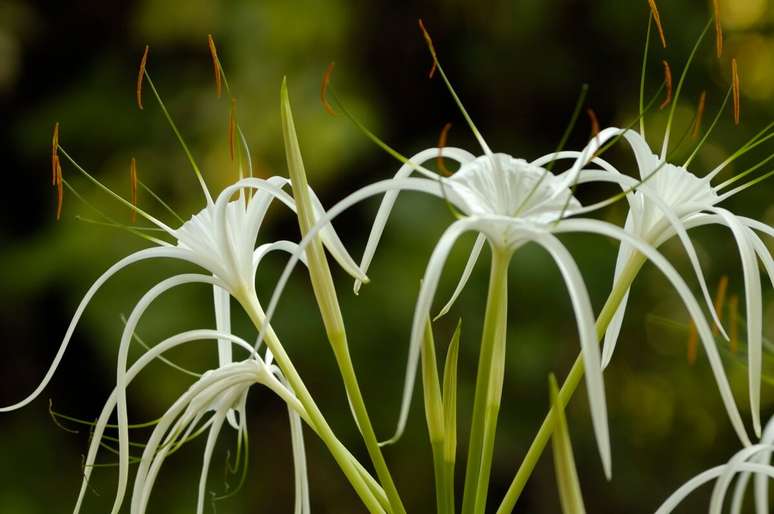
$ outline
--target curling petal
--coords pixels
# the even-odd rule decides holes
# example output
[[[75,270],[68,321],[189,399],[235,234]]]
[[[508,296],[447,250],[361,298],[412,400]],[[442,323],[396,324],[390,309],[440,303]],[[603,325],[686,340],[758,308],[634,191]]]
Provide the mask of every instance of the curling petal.
[[[477,238],[457,286],[456,287],[450,299],[433,319],[434,322],[446,314],[447,314],[460,295],[468,281],[477,262],[484,245],[486,238],[482,233]]]

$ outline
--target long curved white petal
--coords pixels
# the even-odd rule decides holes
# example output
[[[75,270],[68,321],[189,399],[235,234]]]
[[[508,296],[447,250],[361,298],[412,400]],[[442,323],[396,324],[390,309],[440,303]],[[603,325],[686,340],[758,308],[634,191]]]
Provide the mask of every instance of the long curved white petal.
[[[450,299],[433,319],[435,321],[448,313],[448,312],[456,301],[467,283],[477,262],[484,245],[486,238],[483,234],[478,235],[467,261],[465,267],[458,283]]]
[[[586,287],[576,264],[568,250],[553,235],[547,234],[535,239],[537,243],[544,247],[551,255],[559,268],[567,287],[575,314],[585,369],[585,376],[589,399],[593,427],[606,477],[609,481],[611,477],[611,454],[605,395],[599,348],[596,332],[594,315]]]
[[[602,353],[602,368],[604,369],[609,365],[617,343],[625,314],[629,296],[630,288],[627,288],[605,332]],[[624,243],[620,243],[614,271],[613,288],[615,288],[626,263],[633,253],[630,247]],[[624,230],[631,231],[633,227],[633,218],[629,212],[624,225]]]
[[[43,378],[33,392],[23,399],[11,405],[0,407],[0,412],[12,411],[23,407],[38,397],[48,384],[56,371],[68,346],[74,331],[84,311],[96,293],[106,281],[119,271],[128,266],[139,261],[156,258],[176,258],[188,260],[186,251],[180,249],[169,247],[144,249],[123,258],[106,270],[92,285],[87,291],[76,310],[56,354]]]
[[[729,418],[741,442],[748,447],[751,443],[749,437],[745,430],[739,411],[737,407],[716,346],[707,322],[698,304],[682,278],[668,261],[656,250],[651,246],[617,226],[603,221],[587,219],[569,219],[563,221],[553,229],[554,233],[569,232],[587,232],[600,234],[617,239],[630,245],[639,251],[658,267],[670,281],[683,301],[695,323],[706,353]]]
[[[389,217],[399,194],[399,190],[386,192],[380,205],[372,226],[363,256],[361,260],[360,268],[366,275],[375,253]],[[421,165],[430,160],[437,158],[441,148],[428,148],[414,155],[409,159],[410,163],[403,164],[392,179],[399,179],[406,178],[416,169],[416,165]],[[462,163],[475,159],[474,155],[464,150],[451,147],[442,148],[444,158],[448,157]],[[359,292],[361,281],[356,281],[354,287],[355,294]]]

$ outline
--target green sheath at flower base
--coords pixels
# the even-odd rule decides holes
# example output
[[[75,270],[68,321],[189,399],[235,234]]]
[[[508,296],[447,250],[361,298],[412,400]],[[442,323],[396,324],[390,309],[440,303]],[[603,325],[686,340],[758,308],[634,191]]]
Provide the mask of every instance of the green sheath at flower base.
[[[552,373],[549,377],[549,387],[552,409],[554,410],[556,419],[555,428],[552,438],[552,442],[554,466],[561,506],[563,514],[585,514],[585,510],[575,464],[564,408],[558,397],[558,388],[555,376]]]
[[[390,511],[395,514],[406,513],[379,445],[360,390],[349,352],[345,328],[332,277],[320,238],[315,236],[305,249],[312,284],[328,337],[338,364],[356,423],[362,435],[368,451],[390,504]],[[313,206],[292,115],[286,80],[283,80],[281,91],[281,106],[283,135],[289,172],[295,198],[299,223],[302,235],[306,236],[316,224]]]

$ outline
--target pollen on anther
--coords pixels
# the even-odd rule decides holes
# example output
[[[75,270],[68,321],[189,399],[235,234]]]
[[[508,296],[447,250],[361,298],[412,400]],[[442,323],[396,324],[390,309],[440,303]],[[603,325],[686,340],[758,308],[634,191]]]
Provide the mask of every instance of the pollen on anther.
[[[52,150],[51,154],[52,174],[52,185],[56,185],[57,177],[58,154],[59,136],[59,124],[57,121],[54,126],[52,138]]]
[[[320,98],[322,104],[326,112],[332,116],[336,116],[338,114],[333,108],[330,104],[327,99],[327,92],[329,87],[331,76],[335,66],[335,62],[330,62],[325,72],[321,83]]]
[[[229,153],[231,161],[234,161],[235,157],[236,125],[236,98],[232,98],[230,111],[229,111],[228,134]]]
[[[451,176],[452,173],[446,166],[442,155],[443,149],[446,145],[448,133],[452,125],[450,122],[447,122],[442,129],[440,135],[439,134],[438,147],[437,166],[440,172],[446,176]]]
[[[728,281],[728,276],[725,275],[720,278],[713,306],[718,318],[722,322],[723,320],[723,308],[725,304]],[[713,325],[712,332],[713,330],[713,335],[717,335],[718,329],[716,325]]]
[[[134,223],[136,222],[136,209],[138,201],[138,186],[137,188],[138,183],[136,163],[136,159],[132,157],[130,165],[130,175],[131,195],[130,197],[132,206],[135,208],[131,210],[131,222]]]
[[[729,310],[730,340],[730,349],[732,353],[736,353],[738,349],[738,329],[737,325],[738,313],[738,298],[736,295],[732,295],[729,299],[728,304]]]
[[[702,121],[706,103],[706,98],[707,94],[704,89],[701,93],[699,100],[695,119],[694,124],[692,130],[692,138],[697,138],[700,132]]]
[[[722,55],[723,45],[723,36],[722,27],[720,17],[719,0],[713,0],[714,16],[714,22],[716,37],[716,54],[719,59]]]
[[[663,47],[666,48],[667,46],[665,35],[661,21],[660,16],[655,0],[648,0],[649,5],[652,13],[653,18],[656,24],[660,39]]]
[[[428,74],[428,78],[432,78],[434,75],[437,68],[437,59],[435,49],[433,44],[432,39],[424,24],[421,18],[417,21],[422,32],[430,51],[433,58],[433,63],[431,68]]]
[[[143,55],[140,62],[136,85],[136,101],[138,106],[140,110],[143,110],[142,97],[142,87],[144,79],[145,71],[149,50],[149,45],[146,45]]]
[[[213,65],[214,77],[215,77],[216,93],[217,97],[220,98],[222,94],[222,78],[220,64],[214,40],[211,34],[208,34],[208,45]]]
[[[57,189],[57,204],[56,219],[58,222],[61,218],[62,209],[63,205],[63,185],[62,172],[60,162],[58,156],[55,160],[56,175],[56,179],[55,181]]]
[[[734,121],[735,125],[739,125],[740,121],[740,84],[738,72],[737,62],[734,57],[732,60],[732,78],[733,100],[733,109]]]
[[[666,90],[666,97],[659,107],[659,111],[663,109],[668,105],[669,105],[672,99],[672,93],[673,85],[671,69],[667,61],[666,60],[662,60],[664,71],[664,79]]]

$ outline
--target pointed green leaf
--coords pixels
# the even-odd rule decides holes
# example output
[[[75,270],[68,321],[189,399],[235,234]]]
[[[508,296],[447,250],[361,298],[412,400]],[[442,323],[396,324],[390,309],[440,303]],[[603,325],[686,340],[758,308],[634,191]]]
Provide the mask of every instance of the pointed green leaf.
[[[558,398],[558,387],[555,377],[552,373],[549,377],[549,386],[551,402],[555,418],[554,429],[552,441],[554,464],[561,506],[563,514],[585,514],[585,510],[573,455],[569,432],[563,406]]]
[[[431,443],[435,444],[444,441],[444,424],[443,403],[438,373],[434,339],[430,320],[427,321],[421,349],[421,359],[424,401],[426,417]]]
[[[460,318],[457,325],[448,348],[444,367],[443,384],[443,402],[444,418],[445,438],[444,457],[448,466],[450,462],[453,470],[456,454],[457,437],[456,433],[457,387],[457,377],[459,346],[462,319]]]

